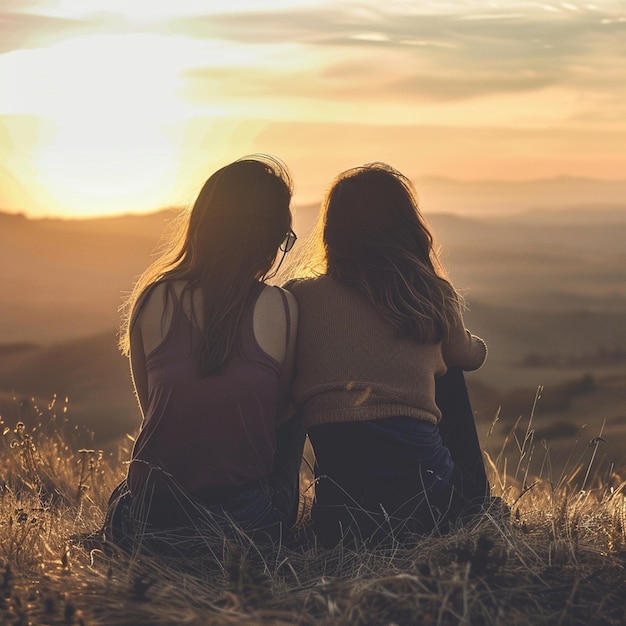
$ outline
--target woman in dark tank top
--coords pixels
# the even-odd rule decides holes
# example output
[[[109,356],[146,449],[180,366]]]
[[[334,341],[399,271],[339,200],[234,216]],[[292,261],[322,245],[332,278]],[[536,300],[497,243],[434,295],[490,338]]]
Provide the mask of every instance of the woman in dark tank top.
[[[292,184],[286,168],[274,158],[253,155],[219,169],[208,179],[170,247],[140,278],[126,304],[120,348],[130,359],[133,382],[144,420],[133,450],[127,476],[112,494],[104,530],[106,539],[130,551],[158,536],[165,544],[152,541],[152,547],[172,546],[174,536],[203,538],[212,533],[233,538],[244,535],[256,540],[284,536],[295,521],[298,508],[298,477],[305,435],[300,418],[286,419],[295,353],[297,307],[292,294],[265,284],[295,242],[290,211]]]

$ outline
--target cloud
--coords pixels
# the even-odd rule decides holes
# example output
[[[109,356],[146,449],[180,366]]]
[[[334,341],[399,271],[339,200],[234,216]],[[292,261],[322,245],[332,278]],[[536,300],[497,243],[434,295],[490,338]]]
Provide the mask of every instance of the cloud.
[[[136,32],[144,32],[146,28],[140,28],[135,24],[130,23],[120,16],[112,13],[101,13],[88,17],[75,18],[15,11],[10,11],[0,12],[0,54],[22,49],[45,48],[60,42],[91,35]]]
[[[162,71],[176,60],[177,96],[198,109],[235,115],[286,116],[299,119],[329,113],[334,120],[351,118],[352,114],[375,121],[379,105],[382,117],[397,124],[409,122],[414,113],[416,123],[455,123],[467,109],[466,124],[489,123],[496,102],[524,124],[551,125],[559,117],[574,124],[626,126],[626,21],[617,3],[604,3],[599,9],[588,3],[542,4],[510,1],[504,8],[490,9],[480,2],[414,3],[368,0],[355,4],[347,0],[325,4],[301,4],[293,0],[294,5],[244,11],[221,6],[219,12],[173,17],[156,13],[138,21],[130,14],[90,13],[78,20],[30,14],[6,13],[2,28],[12,23],[9,37],[0,38],[0,47],[34,46],[87,33],[141,33],[161,36],[163,50],[144,72]],[[136,46],[127,63],[140,53],[140,46]],[[435,109],[452,112],[446,120]],[[501,115],[494,123],[508,123]],[[404,106],[400,119],[394,115]]]
[[[77,34],[81,32],[83,25],[78,21],[39,15],[2,12],[0,16],[0,54],[13,50],[35,47],[52,43],[68,36]]]
[[[519,5],[508,13],[482,13],[476,8],[443,14],[423,14],[392,12],[373,7],[356,13],[346,2],[328,7],[288,11],[214,15],[170,21],[172,32],[200,38],[216,38],[259,47],[297,44],[309,52],[316,50],[321,59],[317,71],[304,77],[293,76],[273,82],[271,70],[267,82],[252,80],[243,90],[249,94],[257,83],[259,93],[270,91],[281,95],[308,96],[313,93],[330,98],[357,97],[406,97],[418,100],[446,102],[502,93],[530,92],[552,86],[561,86],[583,91],[612,92],[626,79],[626,21],[606,10],[574,9],[520,11]],[[192,81],[202,77],[201,70],[187,75]]]
[[[294,7],[239,11],[222,7],[218,13],[153,18],[140,23],[123,14],[94,13],[77,20],[30,13],[6,12],[0,16],[0,51],[48,45],[59,40],[89,33],[147,32],[255,48],[263,64],[262,76],[245,71],[245,63],[230,68],[226,57],[225,69],[192,67],[184,75],[188,83],[184,90],[193,101],[200,104],[212,100],[213,86],[219,83],[221,92],[236,95],[269,95],[342,100],[352,98],[403,98],[419,102],[456,102],[497,94],[526,93],[557,86],[604,94],[608,97],[626,83],[626,19],[616,3],[597,8],[587,3],[544,4],[513,2],[497,9],[484,8],[486,3],[380,3],[374,0],[356,5],[349,1],[300,5],[294,0]],[[284,64],[278,53],[265,60],[264,49],[284,47]],[[304,74],[293,61],[293,55],[308,59]],[[15,0],[8,0],[8,9],[20,6]],[[624,95],[620,92],[613,100],[618,103]],[[251,62],[249,67],[258,69],[258,63]]]

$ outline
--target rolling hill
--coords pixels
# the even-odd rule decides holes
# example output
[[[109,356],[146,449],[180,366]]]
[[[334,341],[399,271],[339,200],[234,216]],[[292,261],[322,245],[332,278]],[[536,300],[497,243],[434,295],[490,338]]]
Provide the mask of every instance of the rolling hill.
[[[557,214],[534,213],[473,218],[449,214],[428,214],[452,280],[468,299],[467,325],[489,343],[489,360],[480,371],[468,376],[478,418],[488,426],[498,406],[506,407],[503,424],[530,410],[536,389],[540,385],[566,396],[557,402],[545,399],[545,411],[539,404],[540,429],[564,420],[578,425],[607,418],[608,427],[626,441],[626,363],[616,359],[603,361],[602,355],[626,349],[626,212],[600,210],[595,220],[593,212],[562,211]],[[118,308],[136,276],[146,267],[176,212],[168,210],[150,214],[83,220],[38,219],[0,213],[0,261],[5,269],[0,275],[0,413],[7,423],[29,413],[34,395],[35,402],[49,402],[53,394],[69,398],[69,412],[75,420],[95,430],[100,441],[110,441],[137,428],[141,417],[132,393],[126,360],[117,351]],[[302,207],[295,218],[301,235],[314,220],[315,207]],[[592,375],[596,386],[586,394],[569,393],[586,373]],[[591,397],[598,412],[591,416]],[[592,355],[587,368],[584,355]]]

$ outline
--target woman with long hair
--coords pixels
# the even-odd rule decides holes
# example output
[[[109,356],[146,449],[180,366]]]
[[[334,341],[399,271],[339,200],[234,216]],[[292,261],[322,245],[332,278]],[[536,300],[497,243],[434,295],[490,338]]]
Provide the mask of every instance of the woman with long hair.
[[[293,280],[285,286],[297,297],[299,314],[297,372],[293,387],[294,402],[301,412],[316,456],[316,485],[312,516],[322,543],[334,544],[341,539],[378,542],[402,538],[412,533],[444,532],[459,518],[479,509],[489,490],[462,371],[480,368],[486,357],[486,344],[464,328],[462,299],[447,278],[433,247],[433,238],[420,211],[410,180],[384,163],[375,163],[345,171],[336,178],[323,202],[319,228],[318,262],[312,278]]]
[[[294,297],[283,289],[265,284],[275,266],[295,243],[290,208],[292,185],[288,171],[276,158],[255,154],[222,167],[206,181],[171,246],[139,279],[126,305],[126,320],[121,333],[121,348],[130,358],[132,377],[143,418],[126,477],[111,497],[105,528],[106,538],[129,548],[158,533],[184,532],[235,532],[272,538],[285,533],[295,520],[298,504],[298,478],[304,435],[301,419],[286,420],[295,356],[297,306]]]

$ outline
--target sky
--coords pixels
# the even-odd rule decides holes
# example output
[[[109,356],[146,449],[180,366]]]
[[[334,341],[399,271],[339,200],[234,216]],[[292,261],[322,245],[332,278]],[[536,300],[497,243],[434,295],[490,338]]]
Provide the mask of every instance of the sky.
[[[500,181],[591,178],[607,182],[608,200],[622,201],[626,173],[626,0],[548,2],[453,0],[216,0],[0,0],[0,210],[36,216],[89,216],[147,211],[191,202],[205,179],[218,167],[255,151],[273,154],[285,161],[294,175],[297,205],[317,201],[339,171],[370,161],[387,161],[417,181],[440,177],[481,186]]]

